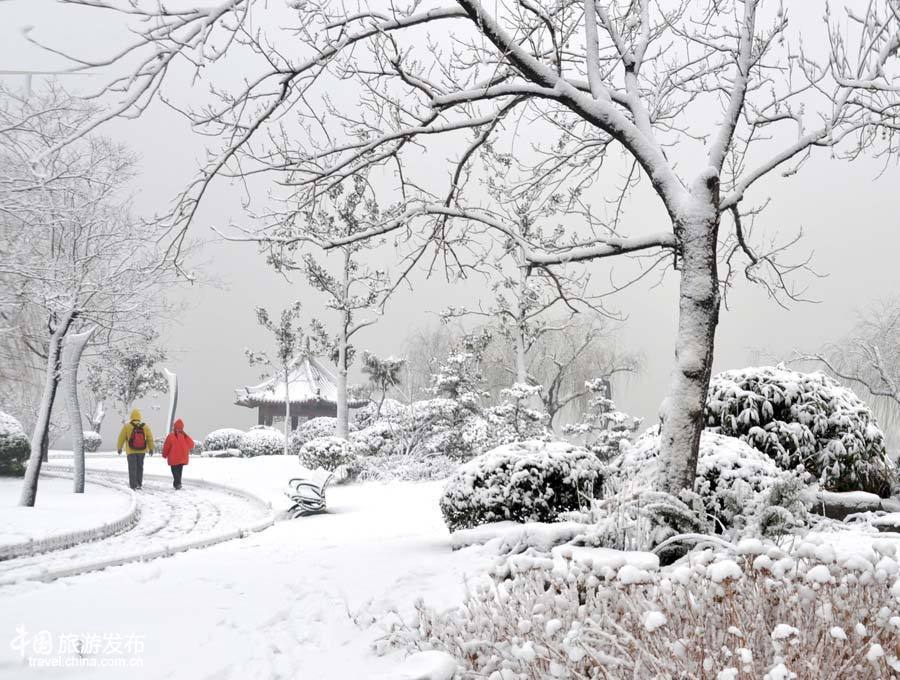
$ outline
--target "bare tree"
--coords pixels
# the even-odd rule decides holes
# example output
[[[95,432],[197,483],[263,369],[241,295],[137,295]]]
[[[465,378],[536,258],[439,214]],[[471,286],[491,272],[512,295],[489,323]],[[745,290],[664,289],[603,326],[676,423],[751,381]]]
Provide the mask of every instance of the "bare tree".
[[[785,243],[764,249],[753,243],[751,226],[766,197],[749,202],[762,177],[793,175],[818,147],[852,159],[874,146],[886,152],[896,151],[900,96],[896,60],[900,37],[900,0],[876,0],[836,14],[813,3],[791,11],[825,19],[820,42],[807,27],[791,30],[783,4],[761,0],[561,0],[549,4],[520,0],[485,5],[477,0],[451,0],[430,8],[388,0],[377,8],[364,3],[353,10],[334,0],[289,3],[295,17],[264,15],[271,4],[260,0],[227,0],[210,5],[190,4],[174,11],[152,0],[68,0],[134,18],[129,44],[105,60],[75,62],[86,72],[116,63],[130,66],[103,89],[116,103],[73,136],[116,116],[140,115],[180,60],[196,65],[196,79],[208,77],[220,100],[194,112],[183,108],[197,129],[223,140],[197,179],[185,191],[170,217],[184,235],[212,179],[220,175],[289,174],[286,184],[299,211],[351,175],[378,168],[395,183],[402,204],[358,234],[321,243],[329,248],[396,232],[419,244],[413,263],[433,244],[451,265],[471,229],[490,229],[519,243],[528,267],[542,267],[640,253],[674,264],[680,275],[679,317],[672,380],[661,411],[662,486],[671,492],[693,485],[720,303],[720,286],[738,267],[777,296],[797,299],[802,295],[786,277],[807,267],[783,261]],[[476,188],[485,168],[479,149],[501,149],[508,167],[503,195],[555,204],[563,217],[552,240],[526,240]],[[669,224],[628,236],[622,207],[638,186],[646,186],[665,211]],[[442,140],[460,150],[444,187],[429,181],[434,149]],[[618,198],[597,187],[614,150],[622,152],[627,170]],[[219,83],[210,64],[246,54],[241,85]],[[287,154],[269,140],[286,137],[291,141]],[[719,274],[719,242],[724,242],[725,275]],[[722,215],[731,215],[730,232],[720,234]]]
[[[305,335],[299,321],[302,303],[297,302],[282,311],[279,320],[273,322],[267,310],[261,307],[256,308],[257,322],[273,336],[276,351],[271,355],[267,352],[246,349],[245,352],[251,365],[259,365],[266,366],[275,373],[283,376],[285,407],[283,431],[284,437],[284,454],[289,456],[289,440],[291,420],[290,377],[291,370],[303,353]]]
[[[799,353],[797,359],[820,362],[837,378],[856,387],[861,387],[871,398],[879,420],[895,438],[900,420],[900,298],[893,296],[861,312],[854,328],[847,337],[814,353]]]
[[[377,218],[379,209],[363,177],[356,176],[347,191],[343,185],[337,185],[332,189],[327,206],[320,204],[302,214],[292,212],[273,228],[266,227],[263,235],[240,237],[269,247],[269,261],[280,271],[301,270],[310,286],[325,296],[325,306],[334,311],[338,319],[333,337],[326,330],[330,325],[316,321],[313,325],[319,344],[330,348],[337,367],[337,436],[346,440],[348,433],[348,371],[355,353],[351,342],[359,332],[377,322],[389,284],[385,271],[368,266],[364,259],[368,243],[350,242],[338,249],[338,266],[330,269],[323,260],[319,260],[308,251],[297,256],[298,241],[293,235],[297,233],[323,240],[347,238],[361,230],[361,225]],[[270,223],[274,216],[268,215],[266,219]]]
[[[640,367],[639,356],[618,347],[612,327],[597,324],[595,319],[577,318],[559,320],[554,326],[562,330],[547,334],[541,339],[535,348],[529,370],[535,382],[541,386],[540,398],[553,426],[558,426],[561,415],[568,409],[580,415],[583,411],[588,410],[593,392],[587,384],[602,381],[606,386],[606,396],[611,398],[613,381],[622,375],[636,373]]]
[[[32,437],[32,447],[20,503],[27,506],[34,506],[41,463],[47,455],[50,419],[62,375],[62,350],[68,334],[88,327],[110,330],[148,312],[146,295],[165,283],[162,255],[155,251],[154,242],[160,235],[159,226],[139,224],[128,212],[121,190],[132,174],[133,158],[125,149],[98,138],[82,137],[74,144],[54,149],[57,142],[83,121],[87,113],[81,103],[51,84],[44,92],[28,97],[4,89],[0,94],[0,196],[3,243],[0,272],[9,285],[0,295],[41,318],[46,331],[41,343],[34,339],[35,352],[46,357],[43,388]],[[77,364],[68,368],[72,376],[77,375]]]

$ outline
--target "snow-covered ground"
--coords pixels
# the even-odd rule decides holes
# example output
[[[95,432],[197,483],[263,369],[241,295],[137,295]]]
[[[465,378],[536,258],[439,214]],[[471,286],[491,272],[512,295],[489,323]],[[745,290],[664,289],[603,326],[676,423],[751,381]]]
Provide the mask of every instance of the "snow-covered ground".
[[[52,673],[53,678],[121,677],[125,666],[132,678],[238,679],[347,680],[358,678],[398,679],[399,656],[377,657],[370,646],[383,632],[379,624],[393,607],[408,615],[419,596],[435,606],[450,606],[462,600],[466,578],[482,572],[491,562],[490,552],[479,546],[453,551],[438,509],[441,482],[335,486],[328,491],[328,514],[281,522],[260,534],[145,564],[133,564],[47,583],[31,582],[0,588],[0,628],[9,642],[0,643],[0,678],[48,677],[47,669],[28,666],[32,659],[57,659],[64,667]],[[296,458],[271,457],[251,459],[193,459],[185,472],[185,488],[197,477],[237,485],[276,501],[288,477],[300,472]],[[120,667],[71,667],[71,663],[90,664],[91,654],[58,653],[61,643],[75,637],[87,642],[99,640],[98,662]],[[118,653],[103,653],[109,639],[130,641],[131,646]],[[89,468],[124,465],[124,460],[91,458]],[[164,462],[156,458],[147,460],[147,472],[159,471]]]
[[[73,483],[71,479],[43,477],[40,484],[37,505],[33,508],[18,507],[18,503],[22,488],[22,478],[0,477],[0,546],[45,538],[69,532],[91,529],[127,512],[130,502],[127,484],[122,491],[93,484],[89,486],[84,494],[73,494]]]

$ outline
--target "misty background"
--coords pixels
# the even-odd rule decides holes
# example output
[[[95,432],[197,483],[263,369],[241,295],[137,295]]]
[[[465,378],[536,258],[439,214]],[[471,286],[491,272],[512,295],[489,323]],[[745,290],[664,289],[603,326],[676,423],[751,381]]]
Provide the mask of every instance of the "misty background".
[[[900,241],[900,171],[867,157],[852,163],[832,159],[822,150],[794,176],[769,178],[755,189],[757,199],[769,196],[773,200],[761,218],[768,231],[791,235],[801,227],[805,236],[794,252],[798,260],[813,251],[812,267],[828,277],[803,279],[815,304],[794,303],[786,310],[770,300],[765,291],[738,276],[722,310],[716,341],[715,371],[791,357],[794,350],[814,350],[847,334],[856,321],[856,311],[900,290],[900,267],[896,266]],[[297,299],[303,302],[306,317],[330,318],[321,298],[299,276],[289,281],[274,272],[253,244],[225,242],[213,233],[244,222],[240,185],[215,182],[201,206],[190,237],[205,242],[196,263],[203,281],[174,289],[168,296],[176,317],[160,338],[170,357],[165,366],[179,375],[179,415],[189,432],[199,437],[218,427],[246,428],[256,424],[256,411],[233,405],[235,388],[260,382],[259,370],[248,365],[243,348],[267,349],[272,341],[256,323],[254,307],[260,304],[275,312]],[[645,426],[654,423],[660,402],[666,394],[674,347],[678,276],[669,270],[662,279],[653,275],[606,300],[608,307],[626,317],[617,336],[620,347],[642,355],[642,372],[615,383],[614,396],[620,409],[645,419]],[[114,120],[99,133],[127,144],[140,158],[139,175],[132,188],[134,212],[147,217],[163,212],[195,174],[203,159],[206,139],[193,134],[184,118],[156,100],[138,120]],[[90,12],[44,0],[9,0],[0,3],[0,72],[59,70],[65,61],[29,43],[22,33],[28,29],[45,44],[106,55],[121,40],[122,28],[104,12]],[[439,324],[437,313],[448,306],[474,306],[490,292],[482,279],[448,282],[440,271],[429,279],[418,270],[389,303],[382,321],[362,331],[354,345],[381,355],[402,355],[408,336]],[[612,258],[589,264],[597,293],[623,265]],[[659,216],[658,202],[630,205],[629,224],[652,224]],[[71,92],[83,93],[101,85],[96,77],[60,76],[58,81]],[[161,423],[168,397],[162,396],[139,403],[150,425]],[[376,252],[377,261],[390,271],[400,252],[389,245]],[[110,448],[119,423],[111,413],[104,424],[104,448]],[[7,72],[0,77],[10,87],[26,87],[27,76]],[[449,171],[442,157],[430,164],[436,177],[445,178]],[[185,78],[173,86],[188,91],[193,85]],[[46,75],[33,75],[30,84],[37,89]],[[240,78],[240,64],[231,63],[235,78]],[[355,366],[350,381],[360,378]],[[446,159],[457,155],[449,148]]]

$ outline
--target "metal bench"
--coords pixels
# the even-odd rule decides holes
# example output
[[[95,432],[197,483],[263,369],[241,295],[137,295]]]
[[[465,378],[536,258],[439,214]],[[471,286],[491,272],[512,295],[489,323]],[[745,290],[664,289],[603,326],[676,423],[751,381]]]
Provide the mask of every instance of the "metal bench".
[[[304,477],[294,478],[289,481],[289,490],[286,494],[294,504],[286,511],[289,517],[294,518],[324,512],[326,508],[325,493],[328,485],[333,478],[334,474],[319,467]]]

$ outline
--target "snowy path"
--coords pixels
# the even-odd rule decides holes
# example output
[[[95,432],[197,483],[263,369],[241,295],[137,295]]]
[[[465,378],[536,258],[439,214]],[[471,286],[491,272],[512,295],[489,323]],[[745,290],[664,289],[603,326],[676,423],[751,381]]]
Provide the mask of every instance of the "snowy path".
[[[477,548],[453,551],[437,506],[442,482],[353,485],[329,490],[329,514],[281,522],[262,533],[145,564],[135,564],[47,583],[31,582],[0,588],[0,680],[26,680],[30,678],[109,678],[209,680],[357,680],[398,680],[399,656],[374,657],[370,645],[385,632],[377,623],[395,606],[407,617],[420,596],[436,607],[452,606],[461,600],[467,579],[482,572],[494,559]],[[65,635],[140,636],[143,647],[137,667],[115,670],[108,668],[36,668],[29,666],[30,651],[24,655],[9,644],[19,629],[31,636],[45,631],[53,643],[52,658]],[[271,461],[216,462],[214,467],[269,470]]]
[[[134,561],[129,558],[142,554],[154,553],[195,540],[221,535],[245,527],[256,520],[263,520],[269,512],[261,504],[252,502],[247,498],[218,489],[187,485],[180,491],[174,491],[170,481],[145,475],[143,489],[137,492],[139,519],[133,527],[109,538],[39,555],[23,557],[0,562],[0,586],[21,580],[53,578],[64,573],[90,569],[90,565],[107,560]],[[115,471],[90,471],[91,479],[101,479],[111,483],[127,485],[127,473]]]

